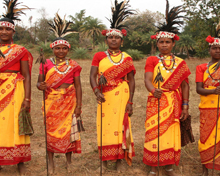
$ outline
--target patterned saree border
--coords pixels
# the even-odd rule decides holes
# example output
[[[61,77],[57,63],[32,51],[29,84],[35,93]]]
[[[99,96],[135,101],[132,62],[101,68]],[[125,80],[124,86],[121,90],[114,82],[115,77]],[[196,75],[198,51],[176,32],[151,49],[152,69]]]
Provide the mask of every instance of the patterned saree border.
[[[31,160],[31,151],[30,144],[25,144],[21,145],[16,145],[13,147],[0,147],[0,165],[13,165],[17,164],[21,162],[26,162]]]
[[[176,165],[178,166],[179,164],[181,154],[181,150],[176,151],[172,148],[173,149],[167,149],[159,152],[160,158],[160,166],[171,165],[175,164]],[[153,152],[149,151],[145,148],[144,147],[144,151],[143,160],[144,164],[151,166],[157,166],[158,162],[158,152]]]

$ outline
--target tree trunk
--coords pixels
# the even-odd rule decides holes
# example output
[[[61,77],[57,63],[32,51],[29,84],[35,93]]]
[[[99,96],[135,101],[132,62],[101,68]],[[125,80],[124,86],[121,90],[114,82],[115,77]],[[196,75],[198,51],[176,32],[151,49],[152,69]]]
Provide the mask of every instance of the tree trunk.
[[[188,46],[186,46],[187,54],[188,60],[190,58],[188,48]]]

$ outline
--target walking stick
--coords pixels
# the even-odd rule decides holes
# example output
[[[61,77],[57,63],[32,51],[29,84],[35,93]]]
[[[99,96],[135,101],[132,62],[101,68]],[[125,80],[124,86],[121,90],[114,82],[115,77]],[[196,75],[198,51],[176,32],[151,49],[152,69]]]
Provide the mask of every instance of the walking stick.
[[[101,104],[101,117],[100,115],[101,119],[100,124],[101,122],[100,129],[100,146],[101,144],[100,149],[100,158],[101,156],[100,163],[100,175],[102,176],[102,101]],[[99,81],[99,85],[101,88],[101,94],[103,91],[103,85],[104,87],[107,83],[107,81],[103,74],[101,72],[101,75]]]
[[[44,114],[44,122],[45,132],[45,136],[46,152],[46,160],[47,172],[47,176],[49,175],[48,170],[48,160],[47,145],[47,129],[46,120],[46,116],[45,101],[45,90],[43,90],[43,98]],[[44,69],[44,65],[46,61],[46,59],[44,57],[43,49],[41,49],[39,58],[36,60],[35,64],[38,63],[42,64],[42,71],[43,77],[43,81],[45,81]]]
[[[159,153],[159,145],[160,147],[159,142],[160,127],[159,129],[160,125],[160,98],[158,98],[158,165],[157,163],[158,167],[158,175],[160,174],[159,169],[159,160],[160,158]],[[155,83],[157,84],[158,82],[158,89],[160,89],[160,82],[163,82],[164,81],[160,70],[160,68],[158,65],[157,75],[154,80],[154,84]]]
[[[216,126],[215,139],[214,152],[213,161],[212,176],[214,176],[214,171],[215,161],[216,147],[217,138],[218,124],[219,110],[219,103],[220,99],[219,101],[220,96],[218,95],[217,111],[217,119]]]

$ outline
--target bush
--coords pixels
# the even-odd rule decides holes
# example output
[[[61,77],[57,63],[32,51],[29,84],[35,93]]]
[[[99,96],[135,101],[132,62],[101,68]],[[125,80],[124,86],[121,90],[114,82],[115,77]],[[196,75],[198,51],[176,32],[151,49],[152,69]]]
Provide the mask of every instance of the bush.
[[[106,42],[101,42],[103,43],[99,43],[95,49],[94,48],[93,53],[99,52],[102,51],[107,51],[108,47],[105,43]]]
[[[89,54],[87,49],[80,47],[78,48],[73,49],[73,56],[72,54],[73,59],[91,59],[91,55]]]
[[[139,60],[144,58],[144,54],[140,51],[136,49],[128,49],[126,52],[131,56],[133,60]]]
[[[42,51],[40,50],[43,49],[44,55],[45,57],[49,57],[49,56],[53,55],[53,51],[50,47],[50,43],[45,43],[47,44],[43,43],[40,43],[39,47],[38,48],[38,52]]]

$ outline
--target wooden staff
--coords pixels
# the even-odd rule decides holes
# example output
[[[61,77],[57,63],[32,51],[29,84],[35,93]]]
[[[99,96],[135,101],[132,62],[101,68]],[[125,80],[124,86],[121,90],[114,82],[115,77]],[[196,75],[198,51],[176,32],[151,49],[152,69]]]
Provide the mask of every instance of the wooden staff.
[[[47,144],[47,131],[46,118],[46,114],[45,99],[45,90],[43,90],[43,97],[44,113],[44,121],[45,137],[46,153],[46,160],[47,172],[47,176],[49,175],[48,170],[48,159]],[[41,49],[39,58],[36,60],[35,64],[38,63],[42,64],[42,71],[43,77],[43,81],[45,81],[44,66],[44,65],[46,61],[46,59],[44,57],[43,49]]]
[[[100,115],[101,119],[100,124],[101,122],[100,129],[100,146],[101,144],[100,149],[100,158],[101,156],[100,163],[100,175],[102,176],[102,100],[101,103],[101,117]],[[103,74],[101,72],[101,75],[99,81],[99,85],[101,88],[101,95],[103,91],[103,87],[107,84],[107,81]]]
[[[158,167],[158,176],[159,176],[160,172],[159,174],[159,161],[160,157],[159,152],[159,148],[160,144],[159,146],[160,140],[159,141],[160,129],[160,98],[158,98],[158,165],[157,163]],[[158,82],[158,89],[160,89],[160,82],[163,82],[164,81],[160,70],[160,68],[158,65],[157,75],[154,80],[154,84],[155,83],[157,84]]]

